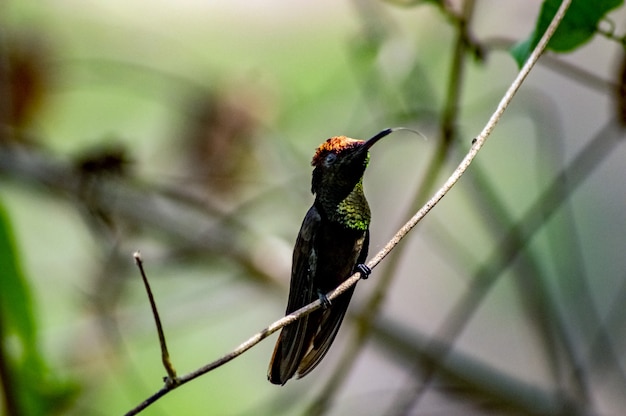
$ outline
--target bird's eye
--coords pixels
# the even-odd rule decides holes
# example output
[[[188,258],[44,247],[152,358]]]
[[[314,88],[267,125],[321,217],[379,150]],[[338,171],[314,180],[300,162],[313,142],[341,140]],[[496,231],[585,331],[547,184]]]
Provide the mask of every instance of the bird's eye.
[[[328,165],[330,165],[334,163],[337,158],[337,155],[334,153],[329,153],[325,158],[325,163]]]

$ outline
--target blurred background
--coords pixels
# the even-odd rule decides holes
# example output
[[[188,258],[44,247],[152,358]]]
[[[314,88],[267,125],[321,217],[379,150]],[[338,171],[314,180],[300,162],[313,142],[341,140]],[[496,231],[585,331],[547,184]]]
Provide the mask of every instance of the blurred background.
[[[399,131],[374,148],[364,184],[373,214],[370,256],[374,255],[452,172],[495,108],[518,69],[507,48],[532,33],[541,1],[504,2],[496,0],[435,2],[358,0],[352,1],[44,1],[22,0],[0,4],[1,127],[0,142],[0,329],[3,414],[115,415],[127,412],[161,387],[164,371],[150,306],[131,254],[140,249],[160,312],[174,366],[182,375],[216,359],[283,315],[287,298],[292,245],[310,203],[310,160],[316,147],[329,136],[342,135],[364,139],[391,125],[419,129],[429,140]],[[172,392],[147,409],[143,415],[224,415],[363,414],[367,415],[620,414],[626,405],[626,250],[624,111],[624,49],[620,42],[599,36],[569,55],[546,55],[530,76],[466,176],[358,288],[339,336],[322,364],[307,377],[278,388],[265,380],[276,334],[232,362]],[[618,9],[600,27],[623,34],[624,10]]]

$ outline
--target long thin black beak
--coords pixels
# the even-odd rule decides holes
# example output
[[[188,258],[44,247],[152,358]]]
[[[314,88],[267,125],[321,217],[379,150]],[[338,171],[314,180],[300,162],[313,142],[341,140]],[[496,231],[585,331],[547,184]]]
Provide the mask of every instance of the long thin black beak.
[[[377,142],[381,139],[392,133],[392,132],[396,130],[397,129],[392,128],[388,128],[384,130],[383,130],[368,140],[367,140],[363,146],[364,149],[367,150],[370,148]]]
[[[426,136],[419,132],[419,131],[404,127],[395,127],[389,128],[383,130],[365,142],[365,144],[360,148],[366,151],[370,148],[381,139],[392,133],[397,131],[404,130],[409,131],[418,135],[422,137],[427,140]]]

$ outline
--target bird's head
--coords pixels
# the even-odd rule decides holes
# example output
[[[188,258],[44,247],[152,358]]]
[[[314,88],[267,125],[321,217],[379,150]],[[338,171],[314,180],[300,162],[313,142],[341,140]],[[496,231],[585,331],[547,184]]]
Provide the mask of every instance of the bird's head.
[[[349,138],[345,136],[336,136],[330,138],[320,145],[316,151],[311,163],[314,168],[312,179],[312,192],[318,195],[322,192],[330,193],[340,199],[348,195],[361,180],[369,160],[369,149],[382,138],[391,133],[393,129],[386,129],[366,141]]]

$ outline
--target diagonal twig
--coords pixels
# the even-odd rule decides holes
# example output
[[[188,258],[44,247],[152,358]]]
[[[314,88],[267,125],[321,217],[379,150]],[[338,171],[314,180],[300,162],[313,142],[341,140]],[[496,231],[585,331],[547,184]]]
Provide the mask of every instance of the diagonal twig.
[[[550,38],[558,26],[572,0],[563,0],[551,23],[524,65],[506,92],[489,120],[479,135],[473,140],[472,145],[467,154],[444,184],[409,221],[403,225],[388,243],[368,262],[367,266],[372,269],[378,265],[409,232],[428,214],[459,180],[483,146],[508,106],[544,50]],[[276,331],[320,308],[322,302],[316,301],[276,321],[256,334],[224,356],[188,374],[177,379],[177,384],[167,384],[157,392],[128,412],[126,416],[135,415],[166,394],[178,387],[228,362],[242,354]],[[327,294],[328,300],[333,300],[356,284],[361,277],[360,273],[356,272],[334,290]]]

